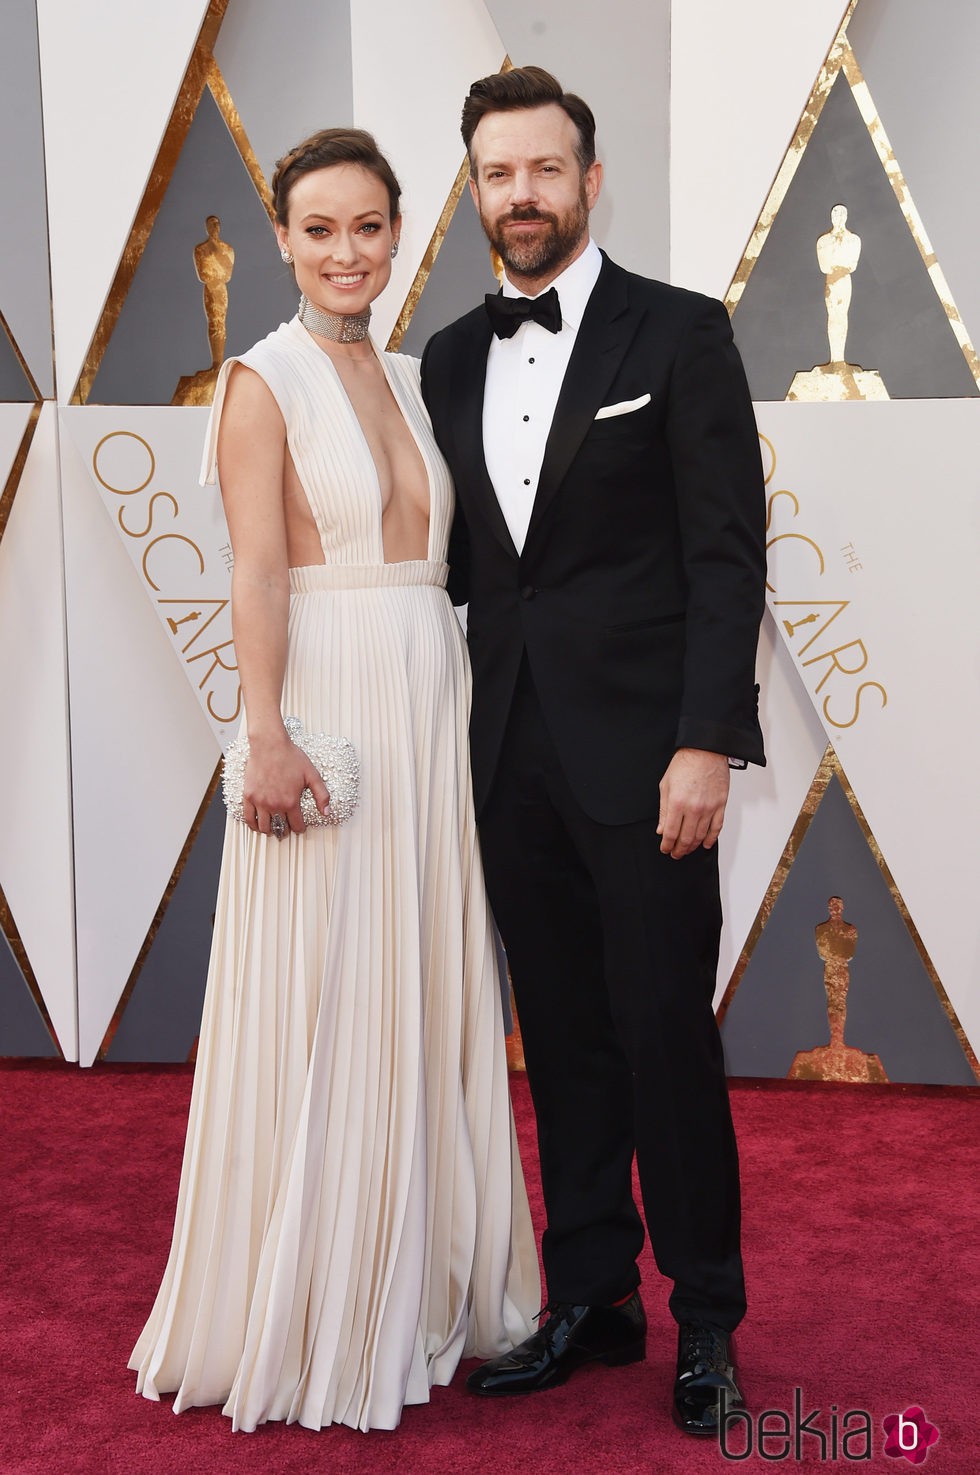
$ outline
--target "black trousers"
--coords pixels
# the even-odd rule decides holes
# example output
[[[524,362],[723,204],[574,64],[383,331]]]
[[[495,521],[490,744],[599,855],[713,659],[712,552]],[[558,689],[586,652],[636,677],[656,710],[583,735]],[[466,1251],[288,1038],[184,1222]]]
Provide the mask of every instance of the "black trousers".
[[[490,900],[508,954],[535,1110],[547,1220],[543,1253],[550,1302],[602,1305],[618,1300],[636,1288],[643,1226],[632,1195],[631,1169],[635,1150],[646,1223],[659,1270],[674,1283],[669,1306],[677,1321],[702,1320],[731,1331],[744,1314],[738,1164],[720,1041],[712,1007],[721,919],[716,850],[699,850],[678,862],[660,854],[655,818],[622,826],[599,825],[582,812],[564,778],[524,659],[493,787],[480,818],[480,838]]]

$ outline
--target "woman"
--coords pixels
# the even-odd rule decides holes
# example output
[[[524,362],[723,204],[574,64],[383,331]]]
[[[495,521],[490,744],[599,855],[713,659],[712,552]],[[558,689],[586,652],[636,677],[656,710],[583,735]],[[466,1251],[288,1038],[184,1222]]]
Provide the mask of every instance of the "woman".
[[[220,372],[203,471],[213,481],[216,458],[234,555],[233,618],[250,749],[245,778],[245,825],[228,823],[216,913],[214,941],[171,1255],[154,1309],[130,1361],[146,1397],[176,1390],[175,1410],[220,1401],[236,1428],[251,1430],[266,1419],[393,1429],[405,1403],[427,1402],[430,1385],[449,1382],[461,1356],[494,1354],[524,1339],[538,1303],[537,1261],[510,1116],[495,953],[476,841],[466,745],[469,683],[463,640],[444,587],[453,491],[419,395],[417,362],[377,351],[366,332],[371,303],[387,284],[400,230],[398,182],[368,133],[325,129],[281,159],[273,182],[277,240],[302,292],[299,315]],[[322,808],[329,799],[318,774],[284,731],[283,714],[354,741],[362,769],[359,807],[345,826],[304,828],[298,798],[307,785]]]

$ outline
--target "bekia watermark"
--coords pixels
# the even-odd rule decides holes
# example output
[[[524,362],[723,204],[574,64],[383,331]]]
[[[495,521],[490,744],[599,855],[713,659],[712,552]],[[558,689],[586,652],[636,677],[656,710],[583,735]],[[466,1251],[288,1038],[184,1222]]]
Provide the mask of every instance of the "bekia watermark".
[[[764,1410],[754,1417],[741,1407],[728,1408],[723,1393],[719,1429],[719,1445],[723,1457],[732,1461],[746,1460],[756,1451],[761,1458],[774,1462],[793,1459],[799,1462],[805,1453],[822,1461],[858,1461],[870,1459],[873,1445],[873,1425],[871,1415],[867,1410],[854,1409],[841,1413],[834,1403],[828,1412],[817,1409],[804,1413],[802,1388],[794,1388],[792,1411],[774,1408]]]
[[[872,1459],[875,1446],[875,1425],[870,1411],[858,1408],[841,1411],[836,1403],[827,1410],[804,1410],[803,1389],[794,1388],[792,1409],[767,1408],[754,1416],[740,1406],[729,1407],[722,1392],[719,1427],[719,1449],[725,1459],[736,1463],[756,1455],[770,1462],[807,1460],[860,1462]],[[892,1457],[904,1457],[914,1464],[921,1464],[939,1437],[939,1430],[929,1422],[921,1408],[914,1404],[901,1413],[886,1415],[881,1426],[885,1434],[884,1453]]]

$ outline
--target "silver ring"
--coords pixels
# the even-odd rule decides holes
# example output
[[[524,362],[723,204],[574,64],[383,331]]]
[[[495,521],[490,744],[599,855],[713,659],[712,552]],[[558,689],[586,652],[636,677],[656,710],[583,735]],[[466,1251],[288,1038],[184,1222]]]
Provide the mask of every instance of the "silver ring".
[[[282,814],[277,812],[271,816],[270,823],[270,828],[271,832],[276,838],[281,840],[286,833],[287,828],[285,819]]]

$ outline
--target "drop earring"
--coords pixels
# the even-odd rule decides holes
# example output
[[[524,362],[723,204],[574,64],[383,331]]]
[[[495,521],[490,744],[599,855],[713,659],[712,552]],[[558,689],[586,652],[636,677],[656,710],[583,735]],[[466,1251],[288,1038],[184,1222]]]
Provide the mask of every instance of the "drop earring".
[[[286,264],[293,264],[294,257],[287,247],[283,246],[280,252],[282,261]]]
[[[395,240],[392,245],[390,255],[393,260],[398,254],[399,244],[398,240]]]

